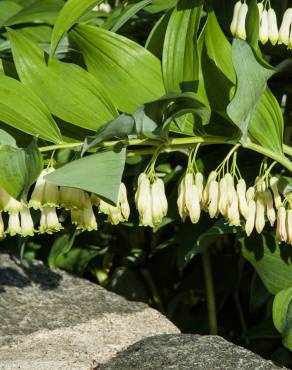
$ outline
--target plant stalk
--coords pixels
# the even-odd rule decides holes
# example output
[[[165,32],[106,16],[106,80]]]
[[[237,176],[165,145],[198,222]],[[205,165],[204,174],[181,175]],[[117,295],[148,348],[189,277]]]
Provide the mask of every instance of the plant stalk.
[[[208,251],[206,251],[202,256],[203,265],[205,281],[206,291],[207,304],[208,308],[209,328],[209,333],[212,335],[217,335],[218,333],[217,317],[216,304],[215,293],[213,281],[213,277],[211,263],[210,256]]]

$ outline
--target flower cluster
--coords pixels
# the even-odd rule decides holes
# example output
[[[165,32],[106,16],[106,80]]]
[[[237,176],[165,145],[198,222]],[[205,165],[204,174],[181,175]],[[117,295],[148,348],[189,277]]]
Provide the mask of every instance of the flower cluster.
[[[290,8],[285,11],[280,29],[278,29],[277,17],[274,9],[270,7],[270,2],[264,0],[257,4],[258,8],[259,16],[259,39],[262,44],[266,44],[269,40],[272,45],[279,44],[283,44],[287,45],[289,49],[292,48],[292,8]],[[234,7],[233,14],[233,18],[231,23],[230,28],[232,35],[238,37],[242,39],[246,39],[246,18],[248,11],[248,7],[245,2],[237,1]]]
[[[79,230],[86,231],[98,230],[98,227],[95,214],[93,210],[93,205],[98,207],[98,212],[108,215],[108,221],[115,225],[119,222],[123,222],[128,220],[130,213],[130,208],[127,199],[127,193],[125,185],[121,182],[117,207],[111,205],[100,199],[94,194],[90,195],[86,192],[80,189],[68,187],[60,187],[45,180],[45,176],[55,169],[51,167],[43,170],[37,180],[30,199],[28,203],[20,202],[10,196],[4,189],[0,187],[0,225],[0,237],[4,237],[6,234],[10,235],[33,236],[35,232],[51,234],[59,231],[63,228],[58,215],[58,209],[62,208],[71,212],[71,221]],[[39,225],[36,229],[32,218],[30,208],[40,212]],[[8,218],[6,229],[2,215],[3,212],[8,212]]]

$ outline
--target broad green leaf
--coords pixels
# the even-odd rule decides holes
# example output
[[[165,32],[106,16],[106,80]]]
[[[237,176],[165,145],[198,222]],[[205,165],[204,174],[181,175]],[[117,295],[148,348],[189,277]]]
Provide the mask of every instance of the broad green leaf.
[[[4,145],[8,145],[13,147],[17,147],[15,139],[9,134],[5,131],[4,130],[0,129],[0,146]]]
[[[81,16],[96,5],[100,3],[103,0],[68,0],[60,12],[54,26],[52,37],[51,48],[51,56],[53,56],[60,41],[63,36],[78,20]]]
[[[202,5],[201,1],[180,0],[172,12],[167,28],[164,41],[162,62],[164,83],[167,92],[172,92],[189,91],[196,92],[198,83],[199,65],[197,45],[197,33],[201,17]]]
[[[152,2],[152,0],[142,0],[137,3],[133,4],[130,4],[124,8],[119,17],[115,19],[115,23],[113,27],[110,29],[112,32],[116,32],[132,17],[142,9],[146,6]]]
[[[292,265],[289,256],[289,251],[286,246],[279,245],[273,236],[268,234],[266,235],[263,234],[259,235],[256,234],[249,238],[241,238],[240,241],[242,254],[254,267],[269,292],[276,295],[281,290],[292,286]]]
[[[94,257],[98,255],[99,251],[95,249],[85,248],[84,247],[80,248],[75,247],[71,249],[67,253],[61,254],[56,257],[55,266],[68,271],[77,275],[82,276],[88,264]]]
[[[257,106],[252,116],[248,129],[249,136],[252,141],[272,150],[273,151],[280,154],[283,154],[283,130],[284,126],[283,115],[280,107],[276,99],[270,90],[267,88],[264,93],[261,97]]]
[[[231,47],[229,42],[221,29],[214,12],[209,12],[205,26],[199,39],[198,46],[199,53],[201,57],[200,63],[198,95],[206,105],[208,102],[213,111],[217,112],[221,115],[226,116],[226,109],[230,101],[231,92],[236,81],[236,76],[232,62]]]
[[[24,23],[41,23],[54,24],[58,13],[62,7],[64,3],[62,0],[38,0],[32,4],[25,7],[11,17],[5,20],[3,23],[4,26],[9,26]]]
[[[245,142],[247,139],[248,128],[253,114],[260,99],[267,85],[267,80],[273,75],[274,71],[273,69],[265,67],[258,61],[249,45],[244,41],[240,39],[234,39],[232,47],[232,58],[237,77],[237,85],[234,97],[227,107],[227,112],[232,121],[239,127],[242,133],[242,137],[241,141]]]
[[[259,13],[258,9],[257,2],[256,0],[252,0],[249,4],[248,11],[246,19],[246,26],[247,40],[248,42],[254,50],[256,50],[258,46],[259,32],[258,33],[259,27]]]
[[[15,2],[6,0],[2,0],[0,3],[0,25],[4,23],[5,21],[6,20],[14,15],[19,12],[22,8],[23,7]]]
[[[152,0],[152,4],[147,7],[147,11],[153,13],[155,13],[163,11],[174,7],[175,6],[176,6],[178,0]]]
[[[92,75],[77,65],[66,63],[52,59],[46,64],[43,50],[38,47],[30,40],[18,32],[9,29],[9,35],[11,43],[14,60],[18,74],[22,82],[30,87],[43,101],[54,115],[69,123],[91,130],[95,130],[104,123],[112,119],[117,115],[117,111],[111,103],[103,87]]]
[[[61,136],[58,128],[55,122],[51,116],[46,106],[42,102],[37,95],[36,95],[27,87],[23,85],[18,81],[2,75],[0,78],[0,118],[3,122],[29,134],[38,136],[39,135],[42,139],[57,143],[61,141]]]
[[[26,199],[27,193],[30,187],[35,181],[43,167],[42,157],[34,140],[26,149],[17,148],[6,145],[0,146],[0,185],[12,196],[17,199],[21,198]]]
[[[276,328],[281,334],[283,339],[283,343],[286,347],[292,351],[292,285],[290,287],[281,291],[275,296],[273,304],[273,318],[274,324]]]
[[[163,50],[163,46],[166,32],[171,12],[168,12],[162,16],[156,23],[152,29],[148,37],[146,42],[145,47],[148,50],[153,54],[160,59],[162,59]]]
[[[111,150],[99,152],[74,161],[46,176],[46,180],[47,180],[61,186],[74,187],[86,190],[87,191],[92,192],[116,205],[120,185],[125,163],[125,149],[116,152]]]
[[[51,269],[55,269],[58,267],[57,258],[69,252],[73,246],[76,236],[76,231],[74,231],[73,235],[67,234],[65,234],[57,238],[54,242],[48,256],[47,262],[50,268]]]
[[[140,106],[146,102],[154,100],[161,97],[165,92],[163,85],[160,61],[152,54],[144,48],[136,43],[124,37],[100,28],[84,25],[77,25],[70,34],[73,40],[80,48],[83,54],[89,72],[93,74],[103,86],[106,86],[107,91],[114,103],[120,111],[132,113]]]

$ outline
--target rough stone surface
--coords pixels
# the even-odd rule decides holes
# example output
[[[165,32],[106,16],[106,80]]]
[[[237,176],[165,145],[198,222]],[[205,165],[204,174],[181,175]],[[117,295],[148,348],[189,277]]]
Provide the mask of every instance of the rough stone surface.
[[[278,366],[243,348],[230,343],[222,338],[217,336],[204,336],[184,334],[171,334],[169,335],[160,335],[146,338],[132,345],[127,349],[119,353],[105,364],[96,367],[96,370],[173,370],[270,370],[285,369]]]
[[[39,262],[29,263],[20,261],[6,253],[0,253],[0,369],[1,370],[88,370],[98,363],[105,362],[119,351],[141,339],[152,335],[168,333],[179,333],[178,329],[159,313],[142,303],[130,302],[121,297],[85,280],[74,277],[67,273],[59,271],[53,272],[48,269]]]

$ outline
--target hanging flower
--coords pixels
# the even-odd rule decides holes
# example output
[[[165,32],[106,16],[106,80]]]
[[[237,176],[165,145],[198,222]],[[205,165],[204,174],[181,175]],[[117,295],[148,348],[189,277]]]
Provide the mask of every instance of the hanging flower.
[[[234,189],[230,189],[230,192],[232,192],[232,199],[229,207],[227,213],[227,217],[230,226],[240,226],[240,216],[239,211],[238,198],[237,193],[234,187],[232,188]]]
[[[276,220],[276,213],[273,204],[273,198],[271,193],[270,190],[267,189],[264,193],[265,202],[266,206],[266,214],[271,226],[273,226]]]
[[[5,236],[5,232],[3,219],[2,216],[2,212],[0,212],[0,238],[3,238]]]
[[[292,244],[292,209],[290,209],[286,211],[286,229],[287,239],[287,243]]]
[[[264,8],[261,14],[260,21],[259,36],[259,40],[260,40],[262,44],[266,44],[269,38],[269,32],[268,15],[268,11],[265,9]]]
[[[21,234],[22,230],[21,229],[19,217],[19,213],[11,213],[9,216],[8,223],[8,227],[6,231],[6,233],[10,235],[11,236],[13,236],[17,234]]]
[[[20,212],[21,226],[21,235],[25,237],[28,236],[33,236],[34,234],[34,225],[30,212],[29,208],[27,206],[23,206]]]
[[[258,194],[256,200],[256,214],[255,225],[257,233],[260,234],[263,230],[265,226],[265,204],[264,199],[262,194]]]
[[[274,9],[270,8],[268,10],[268,29],[269,39],[272,45],[274,45],[278,42],[279,34],[277,21],[277,17],[275,12]]]
[[[240,8],[241,10],[242,3],[241,1],[237,1],[235,4],[233,12],[233,16],[232,21],[230,26],[230,30],[232,35],[235,36],[237,31],[237,27],[239,14]]]
[[[248,11],[248,7],[246,3],[243,3],[240,8],[238,14],[238,20],[236,30],[236,36],[244,40],[246,39],[246,31],[245,27],[246,17]]]
[[[237,184],[237,192],[239,204],[239,208],[240,212],[245,219],[247,219],[249,210],[248,208],[248,204],[246,198],[246,184],[244,180],[245,179],[240,179]]]
[[[245,227],[245,229],[247,236],[250,236],[254,228],[255,224],[256,208],[256,204],[254,200],[253,199],[249,201],[248,206],[248,212]]]
[[[210,218],[214,218],[217,214],[218,210],[218,183],[216,180],[212,180],[210,183],[209,190],[209,200],[208,209],[210,217]]]
[[[85,194],[84,190],[78,189],[79,188],[65,187],[60,187],[60,205],[67,210],[78,209],[82,209],[87,206],[86,205]]]
[[[217,172],[215,171],[211,171],[207,179],[207,181],[204,190],[203,189],[201,204],[203,209],[207,212],[208,210],[208,206],[210,202],[210,185],[213,180],[216,180],[217,176]]]
[[[0,188],[0,203],[1,209],[10,214],[14,213],[18,213],[20,211],[22,207],[22,203],[18,201],[12,197],[1,187]]]
[[[270,186],[273,194],[275,206],[277,210],[282,204],[282,200],[278,190],[278,183],[279,179],[276,177],[271,177],[270,180]]]
[[[282,23],[279,30],[279,36],[278,43],[287,45],[289,49],[292,47],[292,32],[291,28],[292,24],[292,8],[288,8],[285,12],[283,16]]]
[[[248,188],[246,192],[246,200],[248,204],[249,202],[249,201],[253,200],[255,196],[255,188],[252,186]]]
[[[218,208],[220,213],[226,218],[227,216],[227,212],[229,204],[228,203],[228,195],[227,197],[228,187],[227,181],[225,177],[224,175],[224,177],[220,179],[219,186],[219,197]]]
[[[58,218],[55,207],[46,206],[41,209],[41,216],[39,230],[40,233],[46,233],[51,234],[59,231],[63,228]]]
[[[287,240],[287,234],[286,215],[286,209],[282,206],[278,208],[277,217],[276,237],[278,241],[286,242]]]
[[[139,215],[140,221],[140,225],[153,227],[152,208],[151,188],[151,184],[149,179],[147,175],[145,173],[141,173],[138,179],[138,187],[135,196],[135,201],[136,205]]]
[[[58,186],[45,180],[44,177],[48,174],[53,172],[55,168],[49,167],[51,168],[44,169],[39,176],[37,180],[29,202],[29,206],[35,209],[40,209],[47,206],[52,207],[58,207],[60,202],[59,195],[59,191]]]
[[[192,185],[191,190],[191,201],[189,205],[188,210],[189,216],[192,223],[195,224],[199,221],[201,213],[200,200],[200,191],[197,185]]]

